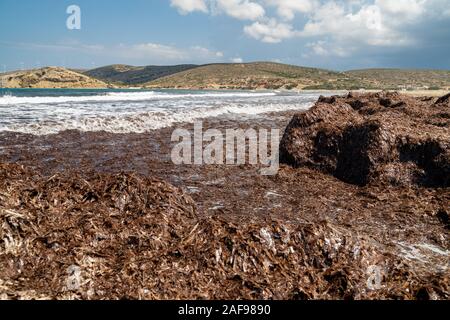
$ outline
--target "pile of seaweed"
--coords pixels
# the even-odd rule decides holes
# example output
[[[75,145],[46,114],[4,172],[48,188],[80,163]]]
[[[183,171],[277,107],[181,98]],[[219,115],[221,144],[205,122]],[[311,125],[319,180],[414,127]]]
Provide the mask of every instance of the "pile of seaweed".
[[[327,222],[317,223],[302,223],[251,217],[239,224],[220,218],[199,215],[191,198],[178,189],[161,180],[130,174],[103,174],[87,179],[72,173],[63,173],[46,178],[18,165],[0,163],[0,299],[377,299],[381,298],[404,299],[449,299],[448,272],[413,268],[406,261],[382,250],[376,241]]]
[[[377,183],[403,186],[450,187],[450,94],[438,99],[428,98],[416,98],[394,92],[382,92],[367,94],[351,93],[345,96],[321,97],[314,107],[307,112],[297,114],[290,123],[281,142],[280,150],[281,162],[297,167],[310,167],[333,175],[342,181],[358,185],[368,185]]]

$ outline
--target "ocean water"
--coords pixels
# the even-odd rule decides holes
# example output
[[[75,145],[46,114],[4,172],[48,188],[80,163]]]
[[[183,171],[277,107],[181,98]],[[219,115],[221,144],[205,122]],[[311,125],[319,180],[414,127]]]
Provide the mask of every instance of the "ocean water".
[[[115,133],[139,133],[170,126],[182,122],[192,122],[204,118],[232,115],[236,117],[249,117],[271,112],[295,110],[305,110],[311,107],[322,93],[316,92],[303,93],[270,91],[205,91],[183,90],[159,90],[155,91],[131,90],[22,89],[21,89],[0,89],[0,132],[8,131],[41,135],[52,134],[67,130],[94,131],[105,131]]]

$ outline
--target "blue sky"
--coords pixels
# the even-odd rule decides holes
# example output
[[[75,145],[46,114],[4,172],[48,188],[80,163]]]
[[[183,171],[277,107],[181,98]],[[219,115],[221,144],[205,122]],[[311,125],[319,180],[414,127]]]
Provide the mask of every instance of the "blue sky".
[[[450,0],[188,0],[0,0],[0,71],[56,65],[79,68],[88,68],[117,63],[137,65],[158,65],[192,63],[270,61],[340,70],[375,67],[423,68],[450,69]],[[71,5],[77,5],[81,11],[81,30],[70,30],[66,27],[67,9]]]

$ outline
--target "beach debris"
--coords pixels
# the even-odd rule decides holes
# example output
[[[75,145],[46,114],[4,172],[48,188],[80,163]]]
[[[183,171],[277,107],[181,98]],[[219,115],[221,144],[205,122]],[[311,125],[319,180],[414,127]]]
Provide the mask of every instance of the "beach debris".
[[[446,103],[448,96],[442,97],[436,101],[411,97],[393,92],[382,92],[366,94],[351,93],[345,96],[321,97],[311,110],[295,115],[288,127],[280,145],[281,162],[296,167],[309,167],[331,174],[345,182],[362,186],[380,182],[385,184],[406,186],[415,185],[435,188],[450,186],[450,111]]]
[[[450,93],[446,95],[439,98],[435,103],[436,105],[447,104],[447,106],[450,106]]]
[[[298,222],[251,215],[239,223],[220,216],[200,215],[193,200],[179,189],[161,180],[132,173],[100,174],[86,178],[70,172],[63,172],[50,177],[43,177],[29,169],[16,165],[0,163],[0,298],[9,299],[383,299],[449,298],[449,271],[442,268],[439,274],[424,259],[423,266],[411,268],[409,260],[391,254],[374,239],[329,222]],[[437,246],[428,246],[424,252],[438,257],[430,262],[434,265],[447,258]]]

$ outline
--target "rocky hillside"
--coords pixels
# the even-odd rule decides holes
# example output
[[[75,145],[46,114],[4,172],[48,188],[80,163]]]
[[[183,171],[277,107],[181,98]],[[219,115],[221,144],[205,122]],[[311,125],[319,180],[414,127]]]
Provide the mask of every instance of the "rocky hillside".
[[[193,65],[158,66],[150,66],[138,67],[126,65],[112,65],[90,70],[68,69],[53,67],[34,70],[11,72],[3,75],[4,85],[11,88],[102,88],[111,86],[159,88],[202,89],[258,89],[355,90],[362,89],[385,90],[450,90],[450,70],[411,70],[389,69],[371,69],[340,72],[268,62],[254,62],[256,63]]]
[[[330,82],[334,82],[346,77],[340,73],[326,70],[286,65],[277,63],[261,62],[256,63],[238,64],[214,64],[202,66],[153,81],[145,84],[146,87],[153,88],[165,88],[228,89],[301,89],[306,87]]]
[[[47,67],[45,68],[23,71],[19,71],[2,74],[2,86],[8,88],[106,88],[110,86],[107,83],[67,69],[59,67]]]
[[[395,90],[402,89],[450,89],[450,71],[446,70],[413,70],[391,69],[366,69],[364,70],[356,70],[344,72],[344,73],[356,83],[359,83],[367,89],[391,89]]]
[[[420,90],[450,90],[450,71],[446,70],[420,70],[386,69],[365,69],[359,70],[346,71],[340,74],[342,76],[334,80],[328,79],[310,86],[304,89],[338,90],[356,90],[360,89],[375,90],[415,91]]]
[[[450,89],[450,71],[444,70],[411,70],[389,69],[373,69],[338,72],[314,68],[310,68],[265,62],[243,64],[215,64],[202,66],[153,81],[145,85],[151,88],[178,88],[241,89],[304,89],[315,90],[319,89],[328,90],[357,90],[362,88],[380,90],[427,90]]]
[[[86,75],[103,81],[120,85],[139,85],[145,83],[167,76],[187,70],[197,67],[196,65],[186,65],[164,66],[152,66],[138,67],[126,65],[112,65],[86,71],[83,73]]]

